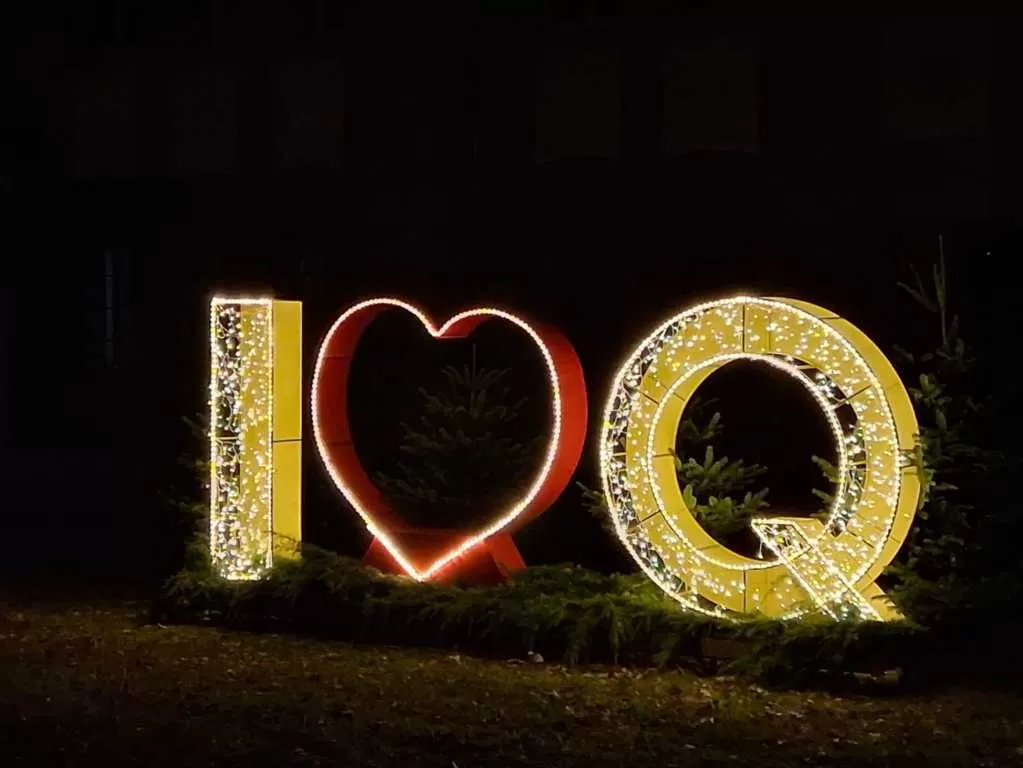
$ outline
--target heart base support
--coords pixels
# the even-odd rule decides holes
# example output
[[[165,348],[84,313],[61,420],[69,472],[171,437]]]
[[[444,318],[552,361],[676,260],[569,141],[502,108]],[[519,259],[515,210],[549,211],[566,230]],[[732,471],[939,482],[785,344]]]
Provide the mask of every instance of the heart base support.
[[[512,574],[525,569],[526,565],[511,536],[506,533],[498,533],[477,545],[437,573],[430,581],[442,583],[456,582],[474,586],[494,585],[506,582]],[[413,529],[391,537],[400,541],[402,549],[413,562],[430,562],[436,556],[457,546],[464,535],[450,530],[432,529]],[[362,560],[363,565],[373,567],[385,573],[405,576],[407,572],[378,538],[374,538]]]

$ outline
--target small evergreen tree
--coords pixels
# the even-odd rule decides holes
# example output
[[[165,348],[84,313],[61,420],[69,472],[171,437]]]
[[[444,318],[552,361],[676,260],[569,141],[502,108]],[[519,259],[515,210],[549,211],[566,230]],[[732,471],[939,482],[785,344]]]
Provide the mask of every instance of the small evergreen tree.
[[[993,402],[974,397],[976,358],[960,334],[960,318],[949,309],[943,243],[939,237],[939,261],[932,268],[930,285],[914,270],[914,285],[899,283],[916,304],[935,319],[935,348],[922,354],[896,348],[904,368],[918,385],[908,387],[916,408],[921,433],[911,457],[924,486],[916,519],[907,541],[886,574],[894,581],[890,594],[912,616],[925,623],[944,619],[965,608],[984,592],[993,592],[988,582],[1005,537],[993,533],[1006,527],[997,514],[996,472],[1006,466],[1006,457],[985,444],[984,425],[992,413]]]
[[[907,456],[921,480],[922,492],[914,524],[902,549],[885,573],[888,593],[908,616],[927,624],[960,618],[964,611],[982,609],[982,602],[1019,593],[1023,587],[1017,556],[1007,552],[1006,542],[1015,542],[1023,527],[1016,509],[999,510],[997,477],[1012,463],[1007,456],[985,445],[984,428],[993,416],[993,401],[975,397],[977,359],[960,334],[960,321],[948,304],[948,282],[942,240],[939,236],[939,261],[933,265],[928,283],[913,269],[914,284],[898,283],[916,305],[936,321],[928,334],[934,346],[925,353],[894,347],[916,411],[920,431],[913,451]],[[838,469],[823,459],[813,457],[825,477],[835,484]],[[831,495],[814,491],[824,501],[830,503]]]
[[[694,398],[687,409],[688,413],[681,423],[676,444],[675,465],[684,500],[704,528],[711,536],[725,544],[742,549],[753,540],[749,520],[767,505],[768,488],[752,490],[756,483],[767,471],[766,467],[724,457],[715,459],[713,443],[723,430],[720,411],[709,412],[714,401]]]
[[[194,442],[194,449],[186,451],[178,457],[178,464],[184,471],[182,481],[168,492],[159,494],[163,509],[157,527],[158,535],[154,537],[155,549],[152,556],[160,576],[165,577],[182,569],[198,573],[211,573],[208,529],[210,508],[209,503],[210,471],[208,447],[209,433],[209,414],[204,412],[192,419],[186,417],[182,419]]]
[[[376,473],[375,480],[383,494],[405,520],[418,526],[456,529],[474,527],[514,497],[536,469],[538,447],[542,439],[520,440],[515,435],[525,398],[511,400],[509,388],[503,383],[507,370],[477,368],[473,365],[459,369],[448,365],[441,372],[443,384],[437,391],[419,390],[423,400],[422,413],[414,423],[402,423],[404,435],[400,449],[401,459],[394,474]]]

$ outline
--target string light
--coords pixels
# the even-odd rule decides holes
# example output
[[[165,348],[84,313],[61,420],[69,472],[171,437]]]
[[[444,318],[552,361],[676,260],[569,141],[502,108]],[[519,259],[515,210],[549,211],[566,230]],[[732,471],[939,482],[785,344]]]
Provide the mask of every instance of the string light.
[[[645,339],[618,371],[606,408],[600,446],[600,461],[604,491],[617,534],[644,572],[684,607],[720,617],[752,612],[788,618],[803,613],[807,602],[833,618],[889,619],[898,615],[874,583],[877,574],[893,558],[912,521],[919,496],[919,482],[903,456],[915,440],[916,424],[909,396],[890,363],[866,336],[838,316],[802,301],[739,297],[701,304],[670,319]],[[678,424],[687,401],[702,381],[716,369],[740,358],[762,362],[793,376],[810,392],[828,421],[838,454],[837,484],[825,523],[811,518],[759,518],[752,521],[753,531],[778,560],[770,561],[743,557],[710,538],[685,503],[675,473],[673,450]]]
[[[236,580],[258,578],[271,566],[273,553],[273,312],[273,300],[264,298],[216,298],[211,301],[210,321],[211,376],[210,381],[210,470],[211,490],[209,532],[210,553],[214,570],[225,578]]]
[[[490,537],[543,511],[566,486],[580,456],[586,430],[586,392],[581,366],[570,343],[553,327],[531,324],[510,312],[488,307],[472,309],[457,314],[438,327],[417,307],[394,298],[376,298],[354,305],[337,318],[326,335],[318,353],[312,386],[314,435],[321,459],[335,485],[406,574],[419,581],[430,580]],[[397,307],[415,316],[434,339],[465,337],[482,322],[501,318],[525,332],[538,348],[544,360],[551,392],[552,425],[542,464],[524,494],[482,527],[427,564],[415,565],[394,536],[395,530],[408,530],[373,488],[352,447],[345,408],[330,410],[347,386],[347,366],[363,328],[381,311]],[[325,373],[333,362],[337,364],[332,382],[324,385]]]

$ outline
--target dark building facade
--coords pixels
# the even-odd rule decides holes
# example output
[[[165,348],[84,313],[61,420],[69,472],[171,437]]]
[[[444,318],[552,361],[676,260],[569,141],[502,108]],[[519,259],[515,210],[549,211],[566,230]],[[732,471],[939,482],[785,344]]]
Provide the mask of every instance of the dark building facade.
[[[68,517],[100,541],[148,518],[140,511],[185,438],[167,443],[182,416],[203,406],[205,302],[213,289],[269,289],[306,299],[309,342],[313,344],[331,312],[368,292],[408,292],[444,310],[470,299],[532,304],[574,332],[595,387],[636,332],[688,297],[739,286],[802,292],[853,315],[900,275],[907,257],[931,259],[937,233],[944,232],[973,266],[1020,235],[1023,115],[1019,97],[1023,22],[1014,18],[759,17],[678,13],[660,18],[583,13],[439,10],[430,5],[307,3],[76,4],[59,13],[34,8],[6,30],[12,44],[0,169],[19,255],[3,305],[15,322],[5,327],[7,423],[34,484],[52,484],[61,474],[78,480],[54,485],[54,505],[79,505],[82,492],[119,511],[99,527]],[[974,269],[972,296],[988,291]]]

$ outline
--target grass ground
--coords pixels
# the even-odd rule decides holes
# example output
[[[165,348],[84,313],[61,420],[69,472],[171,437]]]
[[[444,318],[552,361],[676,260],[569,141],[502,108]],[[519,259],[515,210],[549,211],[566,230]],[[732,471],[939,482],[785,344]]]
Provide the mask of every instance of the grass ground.
[[[820,693],[772,692],[735,679],[705,679],[683,673],[594,668],[572,670],[545,664],[486,661],[453,654],[388,648],[360,648],[300,638],[237,633],[210,628],[142,624],[143,604],[127,602],[0,602],[0,766],[265,766],[310,765],[475,768],[486,766],[645,766],[721,765],[794,766],[1023,766],[1023,696],[964,689],[913,697],[837,697]]]

